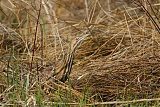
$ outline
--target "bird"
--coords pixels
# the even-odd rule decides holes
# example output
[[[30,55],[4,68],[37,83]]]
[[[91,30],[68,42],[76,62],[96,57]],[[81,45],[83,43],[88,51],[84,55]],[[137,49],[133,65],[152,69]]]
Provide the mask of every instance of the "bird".
[[[59,64],[52,66],[54,67],[49,67],[51,68],[51,72],[50,70],[49,75],[47,75],[46,81],[50,80],[53,76],[54,77],[62,82],[63,82],[67,81],[71,72],[74,58],[74,54],[76,50],[76,49],[86,37],[90,35],[91,34],[82,34],[77,40],[77,38],[72,41],[70,46],[67,52],[63,58],[62,61],[59,62]],[[43,70],[44,74],[46,70],[47,72],[47,69]]]

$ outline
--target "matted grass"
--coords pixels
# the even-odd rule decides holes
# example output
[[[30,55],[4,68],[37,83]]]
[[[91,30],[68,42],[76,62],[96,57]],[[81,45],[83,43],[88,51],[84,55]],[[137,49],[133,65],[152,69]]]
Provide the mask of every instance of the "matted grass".
[[[145,7],[146,11],[135,4],[140,2],[117,0],[57,0],[25,0],[1,0],[0,18],[1,19],[0,28],[0,93],[0,105],[5,106],[63,106],[78,106],[82,107],[89,106],[127,106],[125,107],[132,106],[159,106],[160,94],[159,87],[160,67],[159,28],[159,23],[158,19],[159,15],[159,1],[157,0],[152,1],[152,9],[148,2],[142,1],[142,5]],[[73,65],[69,79],[64,82],[58,80],[62,75],[60,74],[46,81],[46,79],[54,69],[64,71],[66,67],[67,71],[70,63]],[[70,56],[74,53],[74,59]],[[75,44],[78,44],[74,51]],[[69,62],[73,60],[73,64]]]

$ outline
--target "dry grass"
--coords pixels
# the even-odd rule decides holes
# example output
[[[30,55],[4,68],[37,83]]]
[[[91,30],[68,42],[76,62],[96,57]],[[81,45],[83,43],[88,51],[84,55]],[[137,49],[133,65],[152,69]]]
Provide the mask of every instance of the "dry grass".
[[[160,96],[159,87],[160,80],[159,79],[160,75],[159,71],[160,51],[159,45],[160,39],[157,26],[154,24],[160,25],[156,17],[159,17],[159,4],[158,0],[152,1],[154,11],[156,16],[154,14],[147,2],[142,2],[151,16],[146,15],[143,9],[131,2],[120,0],[113,0],[114,2],[98,0],[48,0],[30,0],[26,1],[22,0],[1,0],[0,16],[1,21],[0,24],[0,66],[1,70],[0,75],[0,86],[1,90],[0,99],[3,104],[10,105],[25,105],[50,104],[49,102],[56,102],[56,104],[65,103],[76,105],[82,103],[83,107],[87,103],[91,103],[108,101],[141,99],[145,98],[152,99],[156,98]],[[49,68],[52,68],[63,65],[64,58],[77,39],[81,37],[84,34],[91,34],[85,38],[75,51],[72,71],[67,82],[63,83],[53,78],[46,82],[43,74],[49,75],[50,71],[45,71]],[[137,100],[137,102],[151,101],[153,100]],[[116,102],[114,103],[106,103],[109,104],[121,104]],[[125,103],[135,103],[130,101]],[[159,101],[159,99],[155,99],[154,101]],[[152,16],[155,23],[151,19]]]

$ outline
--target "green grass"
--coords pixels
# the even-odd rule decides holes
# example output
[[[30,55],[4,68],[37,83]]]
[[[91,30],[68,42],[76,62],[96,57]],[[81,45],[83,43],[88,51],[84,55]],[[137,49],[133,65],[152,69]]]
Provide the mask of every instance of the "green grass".
[[[9,100],[6,100],[8,101],[3,104],[6,105],[13,105],[13,107],[16,107],[22,105],[27,105],[29,100],[27,99],[31,99],[31,91],[29,87],[29,77],[30,75],[28,73],[24,82],[23,82],[18,79],[19,77],[19,75],[17,75],[17,72],[15,72],[15,74],[12,73],[5,77],[8,82],[8,87],[5,88],[8,89],[9,89],[7,93],[8,94],[7,97]],[[45,99],[43,98],[41,86],[37,84],[35,88],[35,94],[33,94],[34,97],[30,103],[32,104],[36,103],[36,106],[42,107],[40,106],[61,107],[68,107],[72,106],[68,104],[69,99],[67,98],[72,95],[71,90],[67,91],[66,89],[65,95],[64,93],[60,92],[62,91],[58,88],[56,96],[60,98],[60,100],[58,100],[54,99],[54,103],[52,104],[53,103],[46,104],[48,103],[44,101]],[[118,106],[122,105],[125,107],[152,107],[150,106],[158,107],[160,103],[160,101],[156,101],[152,102],[148,101],[145,101],[141,102],[118,104],[111,104],[97,105],[95,106],[93,103],[92,107],[102,107],[102,106],[107,107],[112,107],[112,105]],[[79,99],[79,102],[75,102],[78,104],[75,106],[80,107],[84,107],[90,104],[86,99],[87,98],[91,97],[91,96],[90,92],[89,87],[85,87],[83,91],[83,98]],[[12,64],[15,68],[16,69],[14,70],[19,71],[17,66],[18,66],[16,62],[15,64],[13,60],[11,57]],[[119,98],[121,97],[117,97],[117,102],[122,100],[119,100]],[[62,96],[62,93],[64,95]],[[147,99],[147,94],[146,97]],[[130,101],[129,98],[128,100]],[[118,96],[120,96],[119,94]],[[123,100],[125,100],[124,98]],[[135,98],[134,100],[136,100]],[[35,99],[35,103],[34,101]],[[19,103],[20,102],[22,103]]]

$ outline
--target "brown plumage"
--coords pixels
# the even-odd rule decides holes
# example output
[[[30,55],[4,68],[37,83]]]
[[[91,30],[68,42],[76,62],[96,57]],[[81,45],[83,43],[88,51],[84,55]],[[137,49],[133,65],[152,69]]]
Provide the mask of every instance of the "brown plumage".
[[[89,34],[85,34],[83,35],[77,40],[72,41],[72,42],[68,51],[66,55],[62,60],[62,61],[58,63],[58,64],[53,67],[49,67],[45,69],[44,68],[42,72],[45,74],[48,74],[47,72],[49,71],[49,75],[47,75],[46,81],[47,81],[51,78],[54,77],[59,80],[63,82],[65,82],[68,78],[71,72],[73,62],[74,58],[74,53],[76,49],[79,45],[81,42],[82,41],[83,41],[85,37],[89,36]]]

